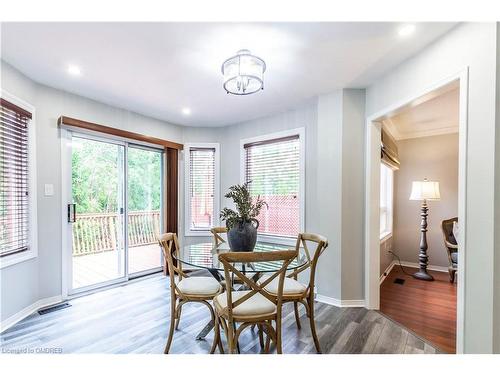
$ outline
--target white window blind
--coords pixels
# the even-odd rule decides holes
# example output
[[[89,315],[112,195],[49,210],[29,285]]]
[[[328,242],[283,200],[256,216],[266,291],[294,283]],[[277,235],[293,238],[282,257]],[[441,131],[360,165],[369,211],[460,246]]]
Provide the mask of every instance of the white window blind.
[[[189,150],[189,175],[190,223],[190,230],[206,230],[212,227],[214,223],[214,205],[215,183],[215,148],[203,148],[191,147]]]
[[[392,233],[393,217],[393,170],[381,162],[380,185],[380,236],[381,238],[388,235],[388,234]]]
[[[0,197],[0,257],[27,251],[29,246],[29,203],[28,190],[29,186],[28,161],[28,125],[32,114],[0,97],[0,184],[1,188]]]
[[[268,209],[264,206],[258,218],[260,225],[258,231],[263,234],[288,237],[296,237],[300,230],[300,201],[299,197],[300,177],[300,143],[299,134],[281,138],[244,144],[245,154],[245,181],[249,183],[250,192],[253,197],[259,196],[267,203]]]

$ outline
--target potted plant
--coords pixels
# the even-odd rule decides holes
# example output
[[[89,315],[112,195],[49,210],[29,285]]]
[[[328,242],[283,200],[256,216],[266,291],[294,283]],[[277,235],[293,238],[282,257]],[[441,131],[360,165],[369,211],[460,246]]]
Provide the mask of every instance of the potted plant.
[[[257,238],[257,229],[260,223],[256,218],[259,214],[263,206],[267,205],[259,196],[253,201],[248,188],[248,183],[241,185],[234,185],[229,188],[229,192],[224,197],[231,198],[235,204],[236,211],[225,207],[221,212],[220,216],[222,220],[225,220],[228,231],[228,240],[229,246],[232,251],[253,251]]]

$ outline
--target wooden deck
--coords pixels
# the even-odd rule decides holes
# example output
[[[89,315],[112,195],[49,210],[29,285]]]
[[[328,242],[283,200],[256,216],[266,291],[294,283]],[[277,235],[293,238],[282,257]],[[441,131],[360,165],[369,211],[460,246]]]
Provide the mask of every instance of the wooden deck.
[[[79,288],[99,283],[116,279],[124,276],[124,252],[107,251],[101,253],[77,256],[73,257],[73,289]],[[161,266],[161,251],[157,244],[146,245],[133,247],[129,248],[129,274],[136,273]]]

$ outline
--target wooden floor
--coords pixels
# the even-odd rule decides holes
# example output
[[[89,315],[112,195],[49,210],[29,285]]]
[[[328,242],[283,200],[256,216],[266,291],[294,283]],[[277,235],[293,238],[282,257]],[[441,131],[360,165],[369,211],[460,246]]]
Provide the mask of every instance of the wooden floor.
[[[79,288],[124,277],[124,267],[123,252],[111,251],[106,251],[100,253],[76,256],[73,257],[73,289]],[[161,266],[161,250],[157,243],[148,245],[129,247],[129,273],[131,274],[159,267]]]
[[[456,331],[456,284],[449,283],[448,273],[429,271],[436,280],[429,282],[415,279],[411,276],[405,275],[399,266],[395,266],[381,285],[380,296],[380,311],[392,319],[413,331],[447,353],[455,353]],[[405,283],[401,285],[393,283],[396,278],[404,279]],[[404,267],[406,272],[412,274],[416,269]]]
[[[165,345],[169,319],[169,292],[167,279],[159,274],[149,278],[123,286],[71,300],[72,307],[43,315],[34,314],[9,329],[0,335],[0,341],[3,352],[19,350],[55,349],[65,353],[162,353]],[[316,302],[316,321],[321,344],[325,353],[436,353],[436,349],[397,324],[378,313],[361,308],[340,308]],[[171,353],[208,353],[213,337],[213,331],[205,340],[195,341],[195,336],[209,320],[208,309],[200,304],[191,303],[184,305],[179,330],[175,332]],[[286,304],[283,323],[283,353],[315,353],[307,319],[301,307],[302,330],[296,328],[293,310]],[[241,353],[259,353],[260,349],[257,332],[248,329],[243,332],[240,341]]]

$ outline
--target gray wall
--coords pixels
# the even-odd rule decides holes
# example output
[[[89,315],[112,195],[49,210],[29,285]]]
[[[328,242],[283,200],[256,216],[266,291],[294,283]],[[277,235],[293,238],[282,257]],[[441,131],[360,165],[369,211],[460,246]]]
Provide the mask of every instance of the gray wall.
[[[364,295],[364,177],[365,143],[365,90],[350,90],[343,90],[343,103],[342,142],[341,146],[342,152],[342,219],[341,223],[342,233],[341,255],[342,263],[341,278],[342,286],[342,300],[362,300]]]
[[[420,238],[420,211],[421,201],[409,201],[412,181],[427,179],[440,182],[441,201],[429,201],[428,232],[427,232],[429,264],[435,266],[448,267],[448,259],[442,236],[441,221],[447,219],[458,216],[458,134],[443,135],[403,140],[397,142],[401,165],[400,169],[394,173],[394,206],[393,251],[400,256],[402,261],[418,263],[418,257]]]
[[[61,295],[61,272],[62,266],[61,223],[61,151],[60,130],[57,125],[58,116],[64,115],[163,138],[178,142],[183,142],[183,128],[124,110],[105,105],[85,98],[36,84],[9,65],[2,61],[1,66],[1,77],[2,89],[32,104],[36,109],[35,123],[37,134],[36,140],[38,215],[38,257],[34,259],[7,267],[0,271],[1,289],[1,321],[39,300]],[[46,183],[54,184],[54,196],[45,197],[43,188]]]
[[[467,212],[466,247],[464,277],[467,282],[464,286],[465,313],[464,320],[465,329],[463,340],[464,344],[463,351],[470,353],[488,353],[493,351],[493,333],[498,329],[493,326],[494,298],[500,285],[494,285],[494,259],[499,256],[500,249],[495,249],[494,235],[495,231],[494,215],[495,209],[493,201],[497,206],[500,202],[494,200],[496,191],[500,191],[500,186],[495,186],[495,108],[496,100],[497,48],[497,25],[493,23],[467,23],[459,26],[415,56],[399,66],[367,89],[366,106],[368,116],[379,113],[389,106],[419,92],[424,92],[431,87],[466,68],[469,70],[468,110],[467,171],[466,175],[467,195],[466,208]]]
[[[340,300],[363,300],[363,207],[364,191],[363,187],[364,145],[364,104],[365,94],[364,90],[345,89],[322,95],[295,109],[280,114],[223,128],[221,135],[221,180],[222,192],[226,191],[229,186],[240,181],[239,159],[240,152],[239,147],[241,139],[302,127],[306,128],[306,142],[305,231],[323,234],[329,239],[329,246],[323,255],[318,267],[317,280],[317,290],[320,295]],[[228,203],[223,198],[221,207]]]

